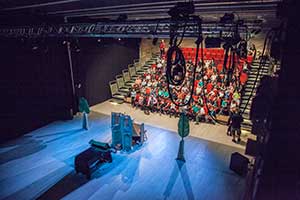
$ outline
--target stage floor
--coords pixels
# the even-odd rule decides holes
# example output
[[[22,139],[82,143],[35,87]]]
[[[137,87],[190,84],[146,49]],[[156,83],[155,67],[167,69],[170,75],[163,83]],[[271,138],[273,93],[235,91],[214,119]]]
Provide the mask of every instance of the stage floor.
[[[105,199],[109,200],[114,199],[171,199],[230,200],[241,199],[245,185],[245,180],[228,169],[231,153],[237,151],[243,153],[244,149],[236,147],[198,138],[203,135],[216,134],[225,135],[226,127],[216,125],[213,131],[206,124],[199,125],[199,131],[192,125],[192,136],[185,138],[185,155],[186,163],[177,162],[175,159],[177,155],[180,138],[172,129],[171,121],[166,127],[167,129],[159,128],[165,121],[154,121],[159,119],[152,116],[143,116],[149,121],[145,120],[148,140],[145,144],[129,153],[121,153],[113,154],[113,162],[104,165],[94,173],[90,181],[86,180],[85,176],[74,174],[74,156],[89,147],[88,142],[92,139],[107,142],[111,142],[110,116],[96,112],[102,105],[93,106],[90,116],[90,128],[87,132],[81,129],[81,118],[77,117],[70,121],[57,121],[17,139],[0,145],[0,199],[72,199],[76,200],[83,199]],[[142,116],[138,117],[134,115],[137,120],[143,121]],[[120,106],[116,110],[123,111]],[[169,121],[168,116],[164,120]],[[197,133],[197,137],[192,137]],[[126,113],[131,114],[130,110]]]
[[[134,120],[138,122],[142,122],[149,125],[161,128],[175,132],[177,132],[178,128],[177,126],[179,118],[172,117],[165,115],[161,115],[157,113],[150,113],[150,115],[147,115],[142,111],[140,109],[132,108],[130,104],[126,103],[120,104],[111,103],[109,100],[91,107],[93,111],[107,115],[111,115],[111,112],[118,112],[125,113],[131,116]],[[195,122],[190,122],[190,135],[199,138],[214,142],[215,142],[238,148],[245,149],[246,143],[249,135],[242,134],[241,139],[242,141],[238,144],[232,142],[232,137],[226,134],[227,126],[218,124],[215,125],[207,123],[200,123],[196,126]]]

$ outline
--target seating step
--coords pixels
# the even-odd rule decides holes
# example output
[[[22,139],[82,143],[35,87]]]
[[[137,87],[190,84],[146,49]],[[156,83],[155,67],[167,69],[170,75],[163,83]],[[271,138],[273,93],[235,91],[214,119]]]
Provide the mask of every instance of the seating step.
[[[124,100],[125,96],[120,94],[115,94],[111,96],[115,99]]]
[[[244,122],[241,124],[246,125],[252,126],[252,124],[251,120],[247,119],[244,119]]]
[[[246,127],[242,126],[241,129],[242,131],[246,131],[251,132],[252,131],[252,127]]]
[[[120,88],[118,91],[122,93],[127,94],[131,91],[130,90],[129,88]]]
[[[109,102],[120,104],[124,103],[124,99],[120,100],[122,99],[112,98],[108,100],[110,101]]]

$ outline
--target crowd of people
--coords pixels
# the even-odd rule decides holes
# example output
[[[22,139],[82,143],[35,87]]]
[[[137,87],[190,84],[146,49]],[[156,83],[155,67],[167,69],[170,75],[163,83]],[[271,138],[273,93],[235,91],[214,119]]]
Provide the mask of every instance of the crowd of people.
[[[138,76],[131,90],[131,102],[133,107],[140,108],[147,114],[151,112],[157,112],[161,114],[166,114],[170,116],[178,116],[183,111],[188,115],[191,120],[195,120],[197,124],[202,121],[214,123],[214,119],[219,115],[228,115],[239,109],[241,94],[243,91],[243,86],[247,79],[247,64],[243,65],[240,65],[233,70],[232,76],[228,79],[227,75],[228,74],[217,68],[223,60],[208,59],[203,62],[199,61],[196,69],[195,80],[193,83],[194,63],[190,60],[186,62],[186,73],[184,82],[179,86],[170,86],[170,94],[168,88],[166,76],[166,60],[164,56],[160,56],[157,60],[145,73]],[[192,85],[194,82],[194,89],[192,97],[191,95]],[[189,102],[189,104],[185,106],[178,106],[186,103]]]

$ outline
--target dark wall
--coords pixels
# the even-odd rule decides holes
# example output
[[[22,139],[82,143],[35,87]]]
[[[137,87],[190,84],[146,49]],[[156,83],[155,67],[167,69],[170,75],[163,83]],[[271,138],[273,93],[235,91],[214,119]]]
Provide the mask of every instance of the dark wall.
[[[0,142],[13,138],[31,131],[55,120],[72,119],[71,108],[75,109],[71,83],[69,63],[67,49],[67,45],[63,43],[63,39],[44,39],[37,41],[25,39],[0,39],[0,53],[1,57],[0,64],[0,84],[1,104],[2,106],[0,114]],[[69,40],[71,44],[75,84],[81,82],[83,89],[78,96],[82,95],[86,97],[91,105],[104,101],[111,97],[108,82],[114,79],[115,75],[120,74],[123,69],[127,68],[127,65],[139,56],[139,39],[120,40],[110,39],[104,39],[100,42],[93,38],[80,38],[80,40]],[[39,47],[34,51],[33,46]],[[79,47],[80,51],[75,50]]]
[[[85,38],[79,40],[78,45],[80,48],[80,52],[73,51],[72,56],[74,66],[75,82],[81,82],[83,87],[82,95],[88,99],[90,105],[94,105],[101,102],[105,101],[111,97],[109,86],[109,81],[114,80],[116,75],[121,74],[123,69],[126,69],[128,65],[133,62],[133,60],[139,57],[139,47],[140,39],[122,39],[121,41],[114,39],[103,39],[99,42],[94,38]]]
[[[1,57],[1,90],[2,108],[0,116],[1,120],[0,127],[1,141],[20,135],[42,126],[54,120],[61,119],[70,119],[70,110],[72,103],[71,86],[69,76],[69,68],[65,46],[55,40],[50,40],[46,41],[42,44],[38,44],[38,48],[33,51],[34,42],[26,40],[10,40],[6,39],[1,41],[0,53]]]

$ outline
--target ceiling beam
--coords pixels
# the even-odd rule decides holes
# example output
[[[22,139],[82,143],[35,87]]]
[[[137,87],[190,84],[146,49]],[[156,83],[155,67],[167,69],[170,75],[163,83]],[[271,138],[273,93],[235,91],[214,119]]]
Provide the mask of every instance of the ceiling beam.
[[[0,36],[5,37],[25,37],[29,38],[42,37],[134,37],[132,38],[141,37],[147,38],[156,37],[169,37],[171,27],[176,24],[169,19],[161,21],[157,20],[122,22],[89,23],[71,24],[65,24],[24,27],[9,27],[0,29]],[[221,31],[223,34],[230,35],[234,33],[235,24],[221,24],[217,22],[202,22],[202,30],[204,34],[220,34]],[[198,37],[198,28],[197,21],[193,20],[178,22],[180,26],[178,32],[181,33],[185,32],[185,37]],[[239,34],[246,34],[248,30],[257,29],[261,28],[260,24],[253,22],[245,22],[245,24],[239,27]]]
[[[1,11],[6,11],[19,10],[24,9],[35,8],[49,6],[64,4],[72,3],[74,2],[78,2],[81,0],[60,0],[62,1],[49,2],[45,3],[33,4],[29,5],[21,6],[14,7],[1,9]]]

